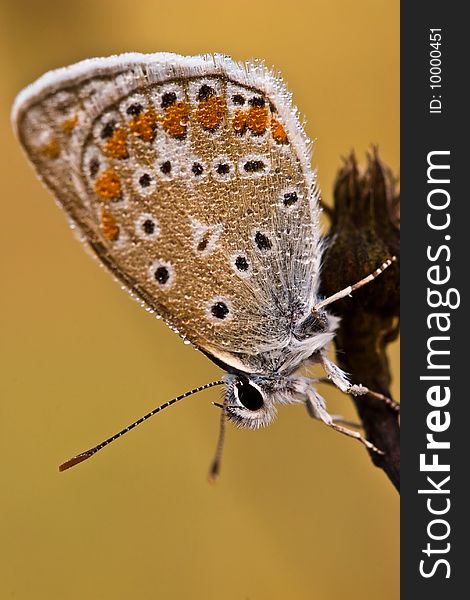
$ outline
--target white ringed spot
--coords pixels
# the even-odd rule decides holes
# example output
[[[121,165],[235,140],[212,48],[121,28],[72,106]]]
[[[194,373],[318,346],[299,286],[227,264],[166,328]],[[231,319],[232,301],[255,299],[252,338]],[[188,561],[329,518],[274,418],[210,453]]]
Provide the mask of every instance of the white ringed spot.
[[[272,249],[273,245],[274,238],[273,234],[261,229],[252,230],[251,238],[253,245],[258,252],[264,255],[270,253]]]
[[[197,106],[200,101],[204,100],[213,95],[218,96],[222,95],[221,82],[216,78],[209,78],[200,79],[190,82],[189,87],[189,95],[192,106]]]
[[[119,108],[122,115],[126,121],[130,121],[141,114],[147,110],[147,101],[144,95],[140,94],[133,94],[127,98],[121,103]]]
[[[115,110],[106,112],[100,116],[93,126],[93,134],[96,141],[101,145],[103,144],[112,137],[116,129],[121,126],[121,115]]]
[[[84,153],[82,165],[82,171],[86,178],[90,183],[93,183],[99,175],[102,170],[105,163],[105,159],[94,145],[89,145],[86,149]]]
[[[136,234],[140,239],[147,240],[153,240],[157,238],[161,232],[158,220],[150,213],[143,213],[135,220],[135,230]]]
[[[268,174],[271,168],[271,164],[269,158],[265,156],[256,154],[251,154],[243,157],[239,160],[238,169],[241,177],[248,178],[258,178]]]
[[[190,216],[190,220],[192,239],[192,248],[195,254],[201,256],[205,257],[212,253],[219,239],[223,229],[222,225],[218,224],[205,224]]]
[[[175,163],[172,159],[172,157],[164,157],[160,159],[162,160],[157,161],[156,166],[156,173],[159,178],[165,181],[169,181],[173,180],[177,173],[176,172],[177,169]]]
[[[229,260],[230,264],[233,269],[240,277],[247,278],[251,276],[252,272],[252,267],[250,261],[245,253],[238,251],[232,254]]]
[[[160,289],[164,291],[168,291],[172,286],[175,280],[176,275],[175,274],[174,268],[169,262],[159,259],[153,262],[149,270],[149,276],[152,282]]]
[[[299,202],[302,200],[303,196],[299,189],[295,186],[291,186],[283,189],[279,195],[279,205],[282,210],[291,210],[298,206]]]
[[[231,302],[227,298],[218,296],[212,298],[206,305],[205,313],[207,318],[213,323],[218,324],[226,322],[233,318],[233,310]]]
[[[151,195],[155,191],[156,185],[156,178],[155,174],[152,169],[144,168],[140,168],[135,170],[132,177],[134,190],[141,196],[146,196]]]
[[[201,159],[197,157],[192,157],[187,163],[186,167],[188,176],[192,181],[197,182],[201,181],[207,178],[207,166],[205,162]]]
[[[158,93],[154,95],[154,99],[155,107],[158,112],[164,111],[177,102],[181,102],[185,100],[183,91],[181,87],[173,83],[172,83],[159,86]]]
[[[228,181],[234,176],[235,172],[234,167],[231,161],[225,156],[219,156],[214,159],[212,163],[212,175],[216,180],[224,182]]]

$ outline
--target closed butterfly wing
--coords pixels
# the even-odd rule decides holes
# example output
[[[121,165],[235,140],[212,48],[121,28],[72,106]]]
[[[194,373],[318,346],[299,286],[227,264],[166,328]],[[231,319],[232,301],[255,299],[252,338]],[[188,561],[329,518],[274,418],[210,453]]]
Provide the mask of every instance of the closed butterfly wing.
[[[287,347],[295,324],[308,315],[316,299],[320,258],[318,208],[308,142],[282,81],[260,64],[238,64],[223,56],[182,57],[170,54],[130,55],[90,60],[47,74],[18,95],[12,115],[20,140],[35,168],[67,214],[80,238],[107,268],[145,307],[158,315],[194,345],[227,364],[244,369],[242,357]]]

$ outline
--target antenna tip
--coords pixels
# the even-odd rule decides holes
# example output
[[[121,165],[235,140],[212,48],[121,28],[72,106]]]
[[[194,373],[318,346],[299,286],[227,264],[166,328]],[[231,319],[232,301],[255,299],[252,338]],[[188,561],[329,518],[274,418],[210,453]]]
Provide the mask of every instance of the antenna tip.
[[[214,486],[217,482],[219,478],[218,475],[219,474],[209,473],[207,478],[208,482],[211,486]]]
[[[214,485],[216,484],[219,478],[220,470],[220,465],[218,462],[214,462],[211,466],[208,473],[207,479],[209,484]]]
[[[90,453],[85,452],[78,455],[69,459],[60,465],[59,466],[59,472],[62,472],[84,461],[92,456],[92,454]]]

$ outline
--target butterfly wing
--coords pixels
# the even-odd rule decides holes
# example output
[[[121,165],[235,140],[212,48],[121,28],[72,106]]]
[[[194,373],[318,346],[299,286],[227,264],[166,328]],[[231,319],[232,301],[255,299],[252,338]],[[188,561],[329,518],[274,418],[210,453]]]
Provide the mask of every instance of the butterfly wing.
[[[294,323],[310,312],[317,292],[320,251],[318,208],[308,142],[283,82],[259,63],[239,64],[223,56],[182,57],[174,54],[128,55],[90,60],[47,74],[19,94],[12,113],[20,140],[38,173],[67,214],[82,241],[132,295],[195,346],[237,367],[236,354],[256,354],[287,345]]]

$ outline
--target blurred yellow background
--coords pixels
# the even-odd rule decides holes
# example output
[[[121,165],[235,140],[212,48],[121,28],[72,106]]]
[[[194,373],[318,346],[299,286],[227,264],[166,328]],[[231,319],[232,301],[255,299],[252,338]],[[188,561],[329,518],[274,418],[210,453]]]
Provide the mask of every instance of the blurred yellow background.
[[[218,51],[243,60],[258,56],[281,71],[307,123],[308,134],[317,141],[314,158],[324,196],[330,199],[333,179],[341,157],[354,147],[361,158],[371,142],[378,142],[384,160],[399,170],[399,0],[289,0],[284,2],[132,1],[115,0],[53,1],[1,0],[0,5],[1,217],[1,392],[0,597],[25,600],[190,599],[212,600],[397,599],[399,595],[398,530],[398,496],[383,473],[373,467],[363,447],[310,420],[301,407],[283,407],[276,424],[260,432],[240,431],[229,426],[221,479],[215,487],[208,486],[206,474],[216,440],[219,412],[210,402],[218,399],[218,390],[208,391],[160,415],[90,460],[61,475],[56,465],[73,454],[93,445],[165,400],[220,376],[220,370],[135,304],[83,250],[74,239],[61,212],[34,175],[11,132],[9,112],[15,93],[44,72],[88,57],[131,51],[171,51],[185,54]],[[354,416],[349,398],[323,388],[331,412]],[[394,348],[394,371],[398,376],[398,347]],[[393,393],[398,397],[397,375]]]

